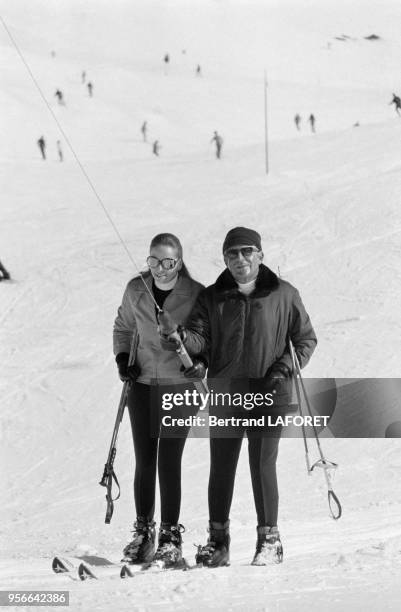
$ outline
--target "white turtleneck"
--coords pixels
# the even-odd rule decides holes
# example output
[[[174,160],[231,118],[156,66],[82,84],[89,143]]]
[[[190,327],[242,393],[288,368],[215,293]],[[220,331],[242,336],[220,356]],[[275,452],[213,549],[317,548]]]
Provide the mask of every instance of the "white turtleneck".
[[[247,283],[237,283],[239,292],[247,296],[251,294],[255,288],[256,284],[256,279],[253,279],[253,280]]]

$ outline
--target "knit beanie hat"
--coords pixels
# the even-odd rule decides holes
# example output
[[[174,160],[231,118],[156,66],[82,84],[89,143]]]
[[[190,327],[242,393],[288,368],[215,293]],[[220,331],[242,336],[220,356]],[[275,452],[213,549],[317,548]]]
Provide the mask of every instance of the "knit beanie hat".
[[[254,246],[260,250],[261,250],[261,237],[259,233],[254,230],[243,227],[237,227],[230,230],[227,234],[224,241],[223,246],[223,253],[229,248],[241,245],[245,245]]]

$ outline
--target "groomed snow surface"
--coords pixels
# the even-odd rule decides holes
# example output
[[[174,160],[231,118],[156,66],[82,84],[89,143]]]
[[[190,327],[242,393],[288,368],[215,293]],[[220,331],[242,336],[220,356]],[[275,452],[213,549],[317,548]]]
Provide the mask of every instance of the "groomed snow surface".
[[[135,2],[4,0],[0,12],[46,98],[134,258],[142,267],[152,235],[171,230],[183,240],[186,262],[195,278],[209,285],[223,269],[221,246],[226,230],[243,223],[262,233],[266,263],[299,288],[316,330],[320,343],[304,375],[312,377],[398,377],[400,360],[401,194],[401,122],[390,105],[391,94],[401,92],[401,6],[388,0],[319,1],[139,0]],[[95,611],[242,610],[258,611],[391,610],[400,609],[401,532],[400,439],[323,439],[326,456],[340,464],[333,487],[343,504],[344,514],[338,523],[329,518],[323,474],[305,475],[302,439],[283,439],[279,457],[280,521],[286,559],[280,567],[251,567],[256,525],[245,442],[240,460],[232,509],[232,563],[230,568],[146,575],[122,582],[116,574],[84,584],[51,574],[53,554],[92,555],[119,560],[134,518],[132,483],[134,464],[130,428],[124,419],[115,467],[123,490],[110,526],[104,525],[104,491],[98,484],[106,457],[121,387],[111,351],[111,329],[126,283],[136,272],[6,33],[0,28],[2,92],[0,258],[15,280],[0,283],[1,427],[2,482],[1,517],[2,554],[0,581],[2,589],[69,589],[71,610]],[[190,438],[184,451],[182,514],[185,556],[192,561],[196,543],[205,543],[207,520],[208,440]],[[269,177],[264,171],[263,69],[268,75]],[[159,159],[142,140],[139,126],[147,119],[150,142],[158,138],[162,147]],[[217,162],[210,140],[216,128],[224,138],[223,158]],[[49,159],[42,162],[36,140],[44,134]],[[84,69],[95,88],[91,99],[80,75]],[[314,112],[317,132],[313,135],[305,119]],[[301,132],[296,132],[292,117],[298,112],[302,115]],[[57,161],[56,140],[62,141],[64,163]],[[58,106],[54,93],[60,87],[67,106]],[[162,57],[168,52],[171,60],[166,73]],[[374,42],[363,38],[373,33],[381,37]],[[194,75],[197,64],[202,65],[202,78]]]

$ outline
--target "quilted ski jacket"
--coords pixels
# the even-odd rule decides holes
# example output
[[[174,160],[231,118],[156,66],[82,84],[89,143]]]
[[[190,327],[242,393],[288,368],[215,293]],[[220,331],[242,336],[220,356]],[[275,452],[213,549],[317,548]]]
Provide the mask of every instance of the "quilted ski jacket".
[[[228,269],[222,273],[214,284],[201,291],[187,323],[187,337],[185,346],[192,355],[207,354],[209,362],[208,378],[261,378],[268,374],[269,369],[275,364],[284,364],[292,372],[292,365],[288,342],[288,336],[292,341],[302,368],[308,362],[317,344],[317,339],[310,320],[296,288],[289,283],[280,279],[268,268],[262,264],[259,269],[255,290],[248,296],[241,294],[233,277]]]
[[[166,351],[161,349],[155,306],[143,282],[140,277],[136,277],[128,283],[114,324],[113,335],[113,348],[115,356],[121,352],[130,353],[131,342],[137,343],[135,362],[139,367],[141,372],[137,380],[141,383],[148,384],[156,380],[162,383],[182,383],[184,379],[180,369],[181,364],[176,353]],[[180,275],[175,286],[166,299],[163,306],[171,315],[174,320],[180,323],[185,323],[190,312],[203,285],[187,277]],[[152,292],[152,277],[150,273],[143,274],[147,286]]]

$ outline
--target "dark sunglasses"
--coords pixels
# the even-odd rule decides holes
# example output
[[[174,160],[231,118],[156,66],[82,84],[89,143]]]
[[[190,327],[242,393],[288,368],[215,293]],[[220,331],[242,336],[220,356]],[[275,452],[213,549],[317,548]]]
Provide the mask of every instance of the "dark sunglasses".
[[[163,269],[166,270],[171,270],[175,267],[178,262],[179,261],[172,258],[164,258],[161,260],[153,256],[149,256],[146,261],[149,268],[157,268],[160,264]]]
[[[259,252],[259,251],[260,250],[255,247],[244,247],[240,248],[231,248],[225,251],[224,255],[230,260],[232,260],[236,259],[239,255],[240,254],[245,258],[247,259],[251,259],[254,253]]]

